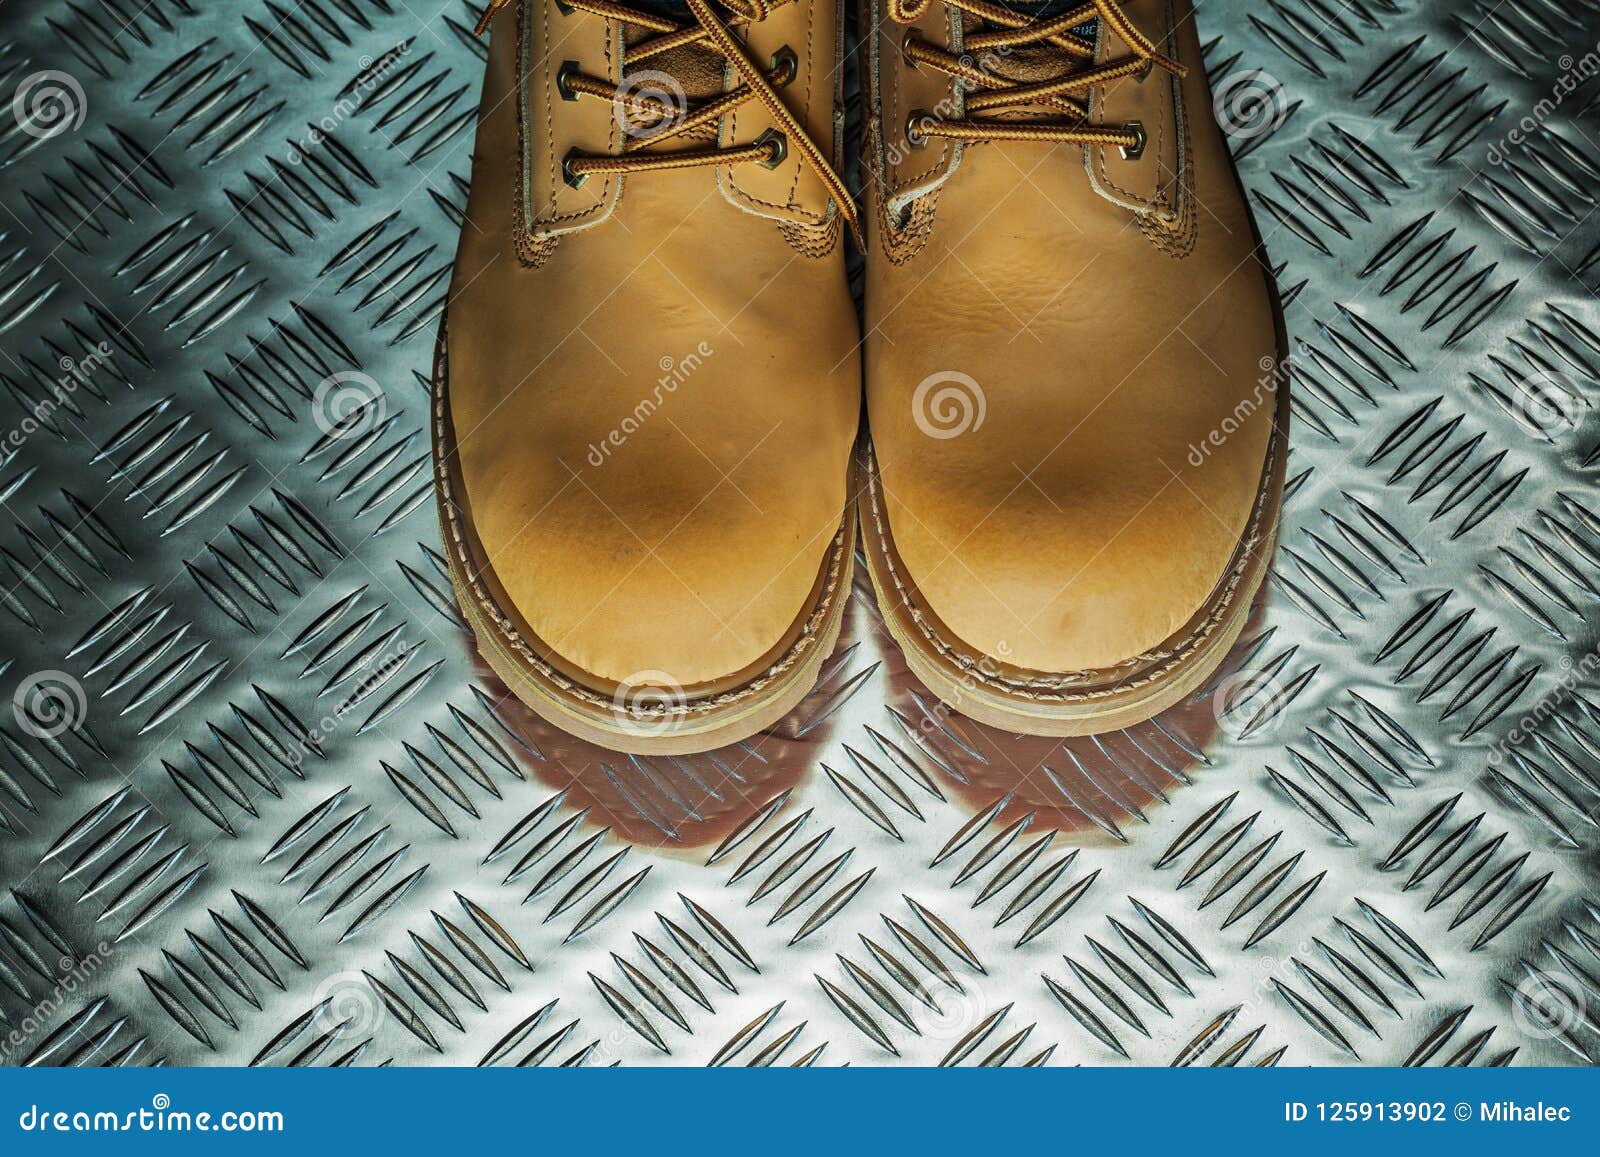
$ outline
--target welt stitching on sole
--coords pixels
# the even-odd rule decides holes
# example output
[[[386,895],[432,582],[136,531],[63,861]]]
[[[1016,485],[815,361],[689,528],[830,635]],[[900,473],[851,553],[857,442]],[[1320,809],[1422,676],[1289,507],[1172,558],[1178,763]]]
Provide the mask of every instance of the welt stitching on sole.
[[[1063,675],[1041,675],[1019,680],[990,675],[980,669],[987,656],[976,657],[936,632],[925,620],[896,564],[886,519],[878,503],[878,473],[875,458],[869,449],[865,469],[869,506],[884,565],[917,630],[940,657],[960,668],[961,676],[1010,696],[1048,703],[1086,702],[1120,696],[1162,680],[1184,664],[1224,621],[1258,547],[1267,536],[1263,530],[1277,457],[1285,438],[1275,415],[1257,500],[1241,541],[1242,549],[1209,613],[1183,640],[1165,643],[1161,649],[1132,657],[1120,665]],[[1093,678],[1111,678],[1146,663],[1159,664],[1113,687],[1068,692],[1060,689]]]
[[[838,593],[846,552],[843,548],[848,522],[842,523],[829,548],[830,558],[824,589],[794,644],[762,674],[735,689],[689,704],[675,704],[666,709],[641,712],[631,704],[622,705],[569,679],[533,651],[483,587],[472,567],[458,513],[445,454],[445,411],[448,389],[448,359],[445,329],[442,324],[435,358],[434,379],[434,406],[435,470],[445,522],[460,571],[479,610],[487,616],[504,638],[504,642],[531,670],[528,676],[540,678],[575,699],[615,715],[622,707],[633,721],[658,726],[663,716],[702,716],[720,712],[756,696],[786,676],[820,637]]]

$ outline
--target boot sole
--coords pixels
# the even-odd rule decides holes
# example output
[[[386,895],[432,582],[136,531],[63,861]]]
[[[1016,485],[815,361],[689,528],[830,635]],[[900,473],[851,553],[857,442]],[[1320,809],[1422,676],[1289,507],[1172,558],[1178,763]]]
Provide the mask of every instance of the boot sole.
[[[1226,571],[1208,600],[1183,629],[1147,653],[1117,667],[1065,675],[1018,668],[977,652],[958,640],[923,601],[893,545],[876,464],[869,445],[863,449],[864,488],[858,505],[866,565],[889,633],[901,648],[909,669],[946,703],[978,722],[1016,733],[1058,737],[1089,735],[1126,728],[1178,704],[1214,674],[1241,633],[1275,548],[1283,483],[1289,413],[1287,382],[1278,390],[1267,457],[1252,514]]]
[[[516,697],[541,718],[568,734],[616,751],[633,754],[678,755],[703,752],[743,740],[771,726],[795,708],[816,683],[823,663],[837,642],[848,597],[856,533],[855,505],[849,502],[824,559],[811,599],[790,629],[795,639],[748,680],[699,695],[690,689],[664,713],[633,709],[615,685],[595,675],[591,681],[575,678],[548,660],[555,652],[519,628],[477,576],[484,570],[475,534],[453,497],[461,486],[448,401],[448,365],[445,327],[441,324],[433,376],[433,439],[436,503],[451,583],[481,655]],[[847,495],[858,492],[853,476]]]

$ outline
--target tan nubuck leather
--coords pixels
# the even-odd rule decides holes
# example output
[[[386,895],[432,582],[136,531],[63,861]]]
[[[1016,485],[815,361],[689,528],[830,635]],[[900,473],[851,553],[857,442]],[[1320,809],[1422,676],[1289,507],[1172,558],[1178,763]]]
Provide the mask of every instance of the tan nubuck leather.
[[[861,399],[858,328],[843,262],[842,234],[856,213],[839,179],[842,121],[838,0],[697,0],[637,7],[615,0],[494,0],[484,20],[493,24],[467,211],[439,348],[433,418],[440,519],[453,582],[484,656],[518,697],[559,728],[624,752],[698,752],[749,736],[784,715],[809,689],[838,634],[855,544],[851,481]]]
[[[1115,729],[1151,716],[1201,688],[1240,633],[1274,545],[1288,420],[1281,320],[1256,233],[1212,104],[1189,0],[1109,0],[1043,7],[1029,17],[987,0],[865,0],[868,210],[865,366],[871,441],[860,508],[864,551],[888,626],[915,674],[964,715],[1018,732],[1068,736]]]

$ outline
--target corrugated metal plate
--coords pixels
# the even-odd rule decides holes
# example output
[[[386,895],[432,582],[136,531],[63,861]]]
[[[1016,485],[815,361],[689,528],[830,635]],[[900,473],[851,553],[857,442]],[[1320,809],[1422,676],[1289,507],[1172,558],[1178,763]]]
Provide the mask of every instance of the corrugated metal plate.
[[[1598,1052],[1600,711],[1594,700],[1600,543],[1595,386],[1600,357],[1596,9],[1572,0],[1461,4],[1352,0],[1202,6],[1202,30],[1260,223],[1285,291],[1295,354],[1295,436],[1282,542],[1265,604],[1219,684],[1163,719],[1090,742],[1019,741],[947,717],[907,677],[859,581],[846,635],[816,694],[762,743],[691,759],[629,760],[572,741],[531,720],[474,661],[438,555],[424,424],[431,350],[464,199],[482,48],[469,34],[475,8],[364,0],[9,2],[0,16],[0,74],[13,116],[1,122],[0,446],[0,692],[32,709],[0,720],[0,1047],[10,1063],[1086,1063],[1586,1063]]]

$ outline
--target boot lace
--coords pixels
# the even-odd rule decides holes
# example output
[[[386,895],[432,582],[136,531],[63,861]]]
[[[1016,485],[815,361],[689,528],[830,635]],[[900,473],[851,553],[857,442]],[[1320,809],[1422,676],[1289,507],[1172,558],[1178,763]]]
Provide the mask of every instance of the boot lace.
[[[575,61],[564,62],[555,81],[563,99],[605,99],[628,113],[631,129],[619,154],[592,154],[573,149],[562,161],[567,183],[577,186],[591,173],[640,173],[707,166],[756,164],[775,169],[793,150],[822,182],[854,234],[859,232],[855,207],[844,180],[778,93],[796,78],[799,63],[791,50],[780,52],[763,68],[732,30],[763,20],[774,10],[792,0],[685,0],[692,22],[682,22],[612,0],[558,0],[564,9],[580,11],[640,27],[652,35],[627,49],[627,64],[633,68],[684,46],[702,45],[728,60],[740,82],[729,91],[693,104],[679,103],[636,83],[628,74],[614,82],[585,73]],[[652,147],[714,125],[720,118],[753,101],[758,101],[777,123],[752,142],[657,152]],[[510,0],[490,0],[477,29],[480,36]]]
[[[1094,0],[1047,19],[1019,13],[989,0],[943,0],[947,4],[981,22],[962,40],[962,56],[930,43],[917,29],[908,29],[902,42],[902,55],[914,67],[925,67],[950,76],[963,85],[963,115],[956,117],[915,110],[909,115],[905,132],[912,146],[924,146],[931,137],[966,141],[1030,140],[1119,147],[1130,160],[1142,154],[1147,139],[1141,123],[1091,125],[1087,94],[1092,88],[1130,77],[1144,78],[1155,67],[1181,78],[1187,74],[1184,66],[1167,56],[1135,26],[1115,0]],[[1055,48],[1064,68],[1055,76],[1043,81],[1021,82],[997,74],[977,64],[986,54],[1003,55],[1021,48]],[[1095,42],[1082,34],[1085,26],[1096,21],[1117,34],[1132,52],[1129,58],[1095,64]],[[933,0],[888,0],[889,15],[898,23],[911,24],[924,14]],[[1056,115],[1047,119],[1007,120],[1003,114],[1042,108]]]

